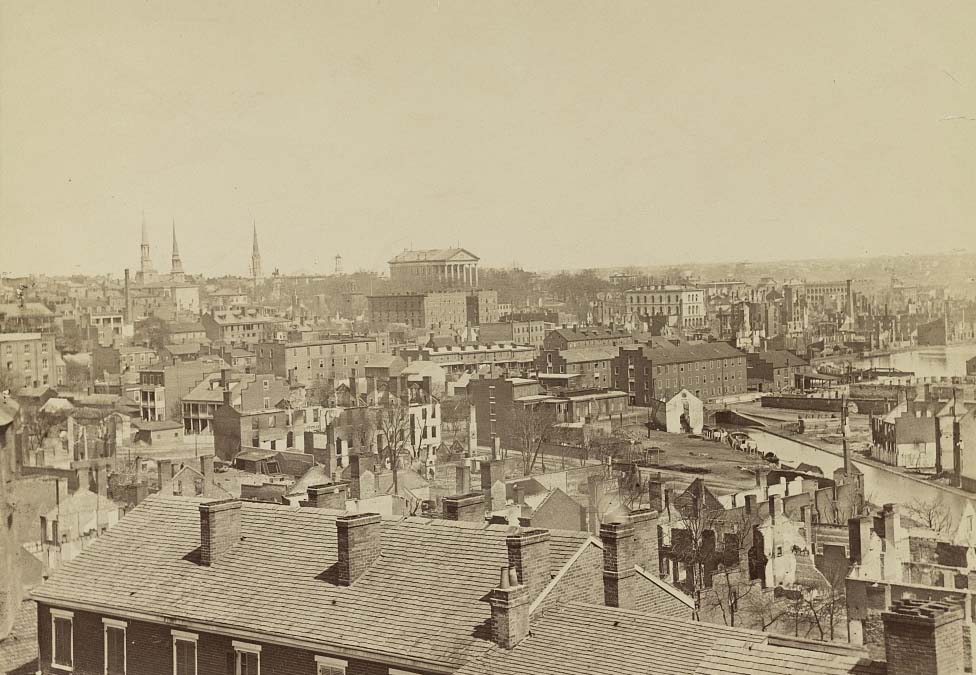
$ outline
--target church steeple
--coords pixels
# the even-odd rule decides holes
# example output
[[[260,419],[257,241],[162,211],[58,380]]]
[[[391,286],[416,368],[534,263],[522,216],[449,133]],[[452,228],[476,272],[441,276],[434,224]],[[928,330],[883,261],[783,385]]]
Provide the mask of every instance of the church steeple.
[[[172,249],[171,270],[171,274],[175,281],[182,281],[184,277],[184,272],[179,252],[175,227],[175,218],[172,227]]]
[[[141,256],[139,278],[142,283],[146,283],[153,280],[155,274],[150,255],[150,247],[148,233],[144,212],[142,213],[142,229],[141,252]]]
[[[253,225],[253,241],[251,261],[251,273],[255,285],[262,276],[261,261],[256,228],[256,221]]]

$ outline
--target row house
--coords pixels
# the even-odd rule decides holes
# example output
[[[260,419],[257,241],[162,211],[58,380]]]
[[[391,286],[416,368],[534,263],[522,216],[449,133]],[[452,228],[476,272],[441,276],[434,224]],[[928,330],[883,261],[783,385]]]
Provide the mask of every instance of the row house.
[[[536,356],[536,349],[532,346],[509,343],[494,344],[458,345],[402,348],[398,351],[398,355],[409,363],[415,361],[428,361],[443,367],[447,372],[457,374],[474,371],[483,366],[490,366],[504,371],[521,372],[531,369]]]
[[[369,324],[375,330],[381,330],[391,324],[404,324],[414,329],[455,331],[470,326],[496,322],[499,318],[497,292],[493,290],[473,290],[469,291],[435,291],[424,293],[405,293],[367,297]]]
[[[511,343],[523,345],[528,345],[538,348],[542,348],[547,332],[553,330],[555,325],[547,321],[535,320],[518,321],[517,320],[505,321],[479,324],[478,342],[485,344],[500,343]]]
[[[262,341],[254,347],[256,356],[255,367],[260,372],[270,373],[293,382],[309,386],[337,380],[352,380],[363,377],[367,368],[375,362],[384,361],[387,356],[380,351],[381,344],[378,338],[373,336],[348,336],[302,341]]]
[[[212,341],[218,341],[234,345],[245,344],[255,344],[272,341],[283,338],[287,330],[289,321],[285,318],[264,315],[250,310],[245,312],[223,311],[213,311],[201,317],[201,322],[205,329],[206,337]]]
[[[633,344],[636,340],[630,333],[616,329],[597,326],[589,326],[574,328],[560,328],[547,333],[544,339],[542,349],[548,351],[595,347],[616,347],[622,345]]]

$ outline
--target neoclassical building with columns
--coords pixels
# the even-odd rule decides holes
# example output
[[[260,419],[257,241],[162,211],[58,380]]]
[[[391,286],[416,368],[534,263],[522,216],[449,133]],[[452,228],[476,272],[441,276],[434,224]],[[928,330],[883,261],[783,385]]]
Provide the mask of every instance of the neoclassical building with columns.
[[[447,248],[449,249],[405,250],[389,261],[390,279],[395,282],[408,282],[425,281],[433,283],[465,288],[476,288],[478,284],[478,257],[461,248]]]

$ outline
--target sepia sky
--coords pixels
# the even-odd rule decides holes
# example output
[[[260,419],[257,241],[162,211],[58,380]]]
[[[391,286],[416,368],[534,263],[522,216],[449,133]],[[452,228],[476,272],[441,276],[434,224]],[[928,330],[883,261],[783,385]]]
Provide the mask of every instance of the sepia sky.
[[[969,0],[765,2],[398,0],[269,2],[0,0],[0,273],[113,272],[137,267],[141,211],[147,215],[157,270],[169,268],[171,221],[176,220],[184,268],[191,273],[247,273],[252,217],[258,224],[265,272],[330,271],[337,252],[347,269],[384,269],[386,259],[406,247],[431,248],[459,244],[482,257],[482,265],[542,269],[976,249],[976,5]]]

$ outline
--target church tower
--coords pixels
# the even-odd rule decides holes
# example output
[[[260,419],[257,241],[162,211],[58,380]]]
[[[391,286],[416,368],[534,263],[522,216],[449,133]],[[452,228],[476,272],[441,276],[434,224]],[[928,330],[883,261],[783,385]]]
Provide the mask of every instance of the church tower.
[[[171,271],[171,276],[173,281],[180,282],[184,281],[185,276],[179,252],[175,228],[175,219],[172,228],[172,248]]]
[[[261,260],[259,249],[256,227],[256,222],[253,227],[253,243],[251,261],[251,273],[253,282],[255,286],[262,277]]]
[[[143,212],[142,223],[142,233],[141,254],[140,271],[138,275],[140,283],[148,283],[154,281],[156,274],[151,261],[149,239],[144,214]]]

